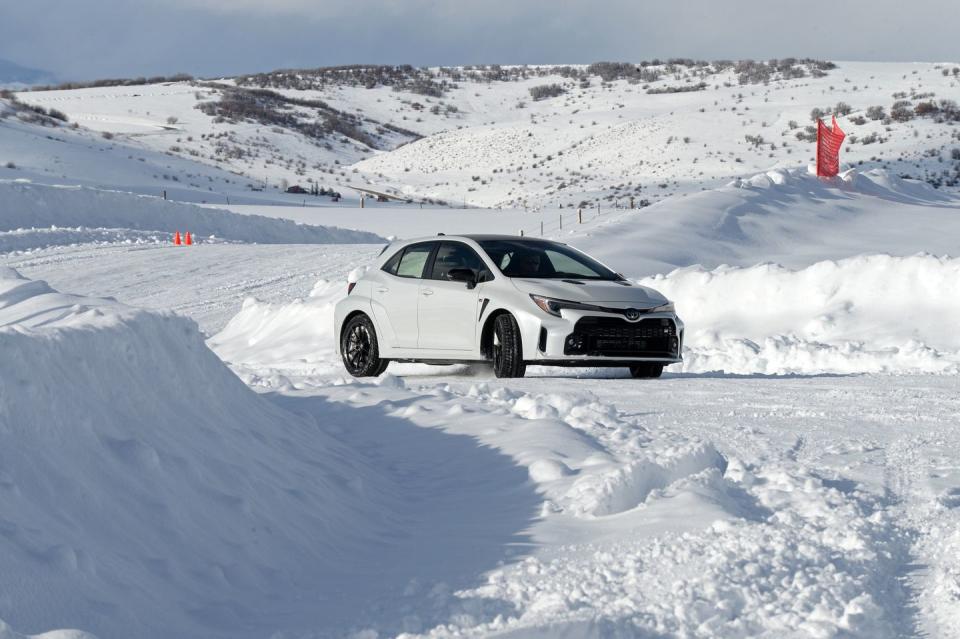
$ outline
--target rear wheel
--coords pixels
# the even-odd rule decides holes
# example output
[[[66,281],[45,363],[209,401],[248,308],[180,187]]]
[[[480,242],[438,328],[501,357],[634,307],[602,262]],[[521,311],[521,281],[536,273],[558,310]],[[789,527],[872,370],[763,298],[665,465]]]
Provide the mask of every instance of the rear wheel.
[[[645,362],[630,366],[630,373],[633,378],[659,378],[662,374],[664,365],[660,363],[649,363]]]
[[[512,378],[524,376],[526,367],[522,355],[522,345],[519,327],[514,316],[505,313],[495,318],[494,322],[492,350],[494,374],[499,378]]]
[[[380,376],[386,369],[390,361],[380,358],[376,333],[371,320],[365,315],[360,314],[350,319],[346,324],[341,334],[341,352],[344,365],[346,369],[352,376],[359,377]]]

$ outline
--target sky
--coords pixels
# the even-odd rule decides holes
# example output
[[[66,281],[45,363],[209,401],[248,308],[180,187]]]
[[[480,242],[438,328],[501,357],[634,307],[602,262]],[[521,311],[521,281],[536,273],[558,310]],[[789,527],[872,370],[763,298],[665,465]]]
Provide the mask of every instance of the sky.
[[[425,66],[492,63],[511,64],[586,63],[603,60],[628,61],[670,57],[709,59],[763,59],[789,56],[844,60],[959,62],[955,28],[960,22],[960,0],[840,0],[817,4],[762,0],[345,0],[0,0],[0,58],[51,72],[63,81],[185,72],[205,77],[276,69],[374,63]]]

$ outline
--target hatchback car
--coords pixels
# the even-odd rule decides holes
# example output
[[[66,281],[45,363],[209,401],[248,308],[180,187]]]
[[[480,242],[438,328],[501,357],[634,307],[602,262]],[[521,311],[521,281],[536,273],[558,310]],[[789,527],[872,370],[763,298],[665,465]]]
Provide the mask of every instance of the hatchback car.
[[[335,327],[338,351],[348,372],[356,377],[381,375],[391,361],[443,364],[491,361],[496,377],[522,377],[527,365],[628,367],[634,378],[659,377],[665,365],[680,362],[684,327],[671,302],[655,290],[634,283],[584,253],[560,242],[511,236],[480,235],[440,236],[392,243],[384,249],[373,267],[348,287],[348,295],[335,306]]]

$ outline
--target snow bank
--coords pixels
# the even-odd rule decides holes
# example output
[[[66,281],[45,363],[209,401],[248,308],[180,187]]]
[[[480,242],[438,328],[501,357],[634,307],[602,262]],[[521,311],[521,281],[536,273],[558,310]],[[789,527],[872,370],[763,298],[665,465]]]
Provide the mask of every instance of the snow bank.
[[[17,255],[56,246],[133,244],[171,244],[173,234],[159,231],[139,231],[127,229],[97,229],[81,227],[73,228],[50,227],[41,229],[20,229],[12,231],[0,231],[0,252]],[[213,241],[205,238],[205,242]]]
[[[391,490],[380,477],[312,421],[288,413],[250,391],[206,346],[193,321],[169,313],[140,311],[113,301],[65,295],[6,268],[0,270],[0,513],[0,618],[19,630],[77,627],[102,637],[269,636],[276,628],[316,622],[319,602],[330,601],[339,581],[356,573],[355,557],[368,556],[375,522],[382,522],[387,510],[382,496]],[[0,625],[2,638],[12,632]]]
[[[687,325],[684,369],[693,372],[722,371],[741,374],[804,374],[811,373],[910,372],[957,373],[960,369],[960,335],[953,329],[960,319],[960,259],[927,255],[903,257],[868,255],[836,261],[820,262],[796,271],[768,263],[747,268],[721,267],[710,271],[696,266],[640,280],[674,300]]]
[[[627,276],[671,272],[674,268],[699,265],[712,269],[721,265],[749,266],[766,261],[794,268],[803,268],[817,261],[841,259],[861,254],[887,253],[901,256],[919,253],[957,254],[956,238],[960,235],[960,200],[921,183],[905,180],[879,169],[828,180],[809,175],[803,169],[769,171],[721,188],[685,196],[673,197],[639,211],[613,212],[581,228],[576,227],[563,239],[592,254]]]
[[[297,299],[285,304],[270,304],[250,297],[244,300],[242,308],[221,331],[208,341],[209,346],[224,360],[233,364],[261,368],[271,368],[304,375],[340,371],[340,363],[335,354],[334,309],[336,302],[346,294],[346,283],[319,280],[307,299]]]
[[[166,201],[161,198],[79,187],[61,187],[0,180],[0,231],[57,227],[79,227],[163,232],[168,234],[189,231],[198,238],[212,236],[222,239],[247,242],[296,244],[329,243],[382,243],[383,239],[372,233],[330,227],[303,225],[288,220],[252,215],[244,215],[188,204]],[[0,251],[20,250],[15,237],[0,237]],[[49,242],[71,241],[57,236],[43,238]]]

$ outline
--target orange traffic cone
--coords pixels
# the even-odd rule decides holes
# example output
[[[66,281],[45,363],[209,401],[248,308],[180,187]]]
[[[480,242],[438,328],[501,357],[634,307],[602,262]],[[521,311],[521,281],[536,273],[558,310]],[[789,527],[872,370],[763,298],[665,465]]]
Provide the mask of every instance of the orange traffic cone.
[[[190,233],[191,232],[187,231],[185,237],[185,244],[189,246],[193,244],[192,238]]]
[[[177,230],[175,234],[174,240],[174,244],[178,246],[181,245],[181,236],[179,230]]]

